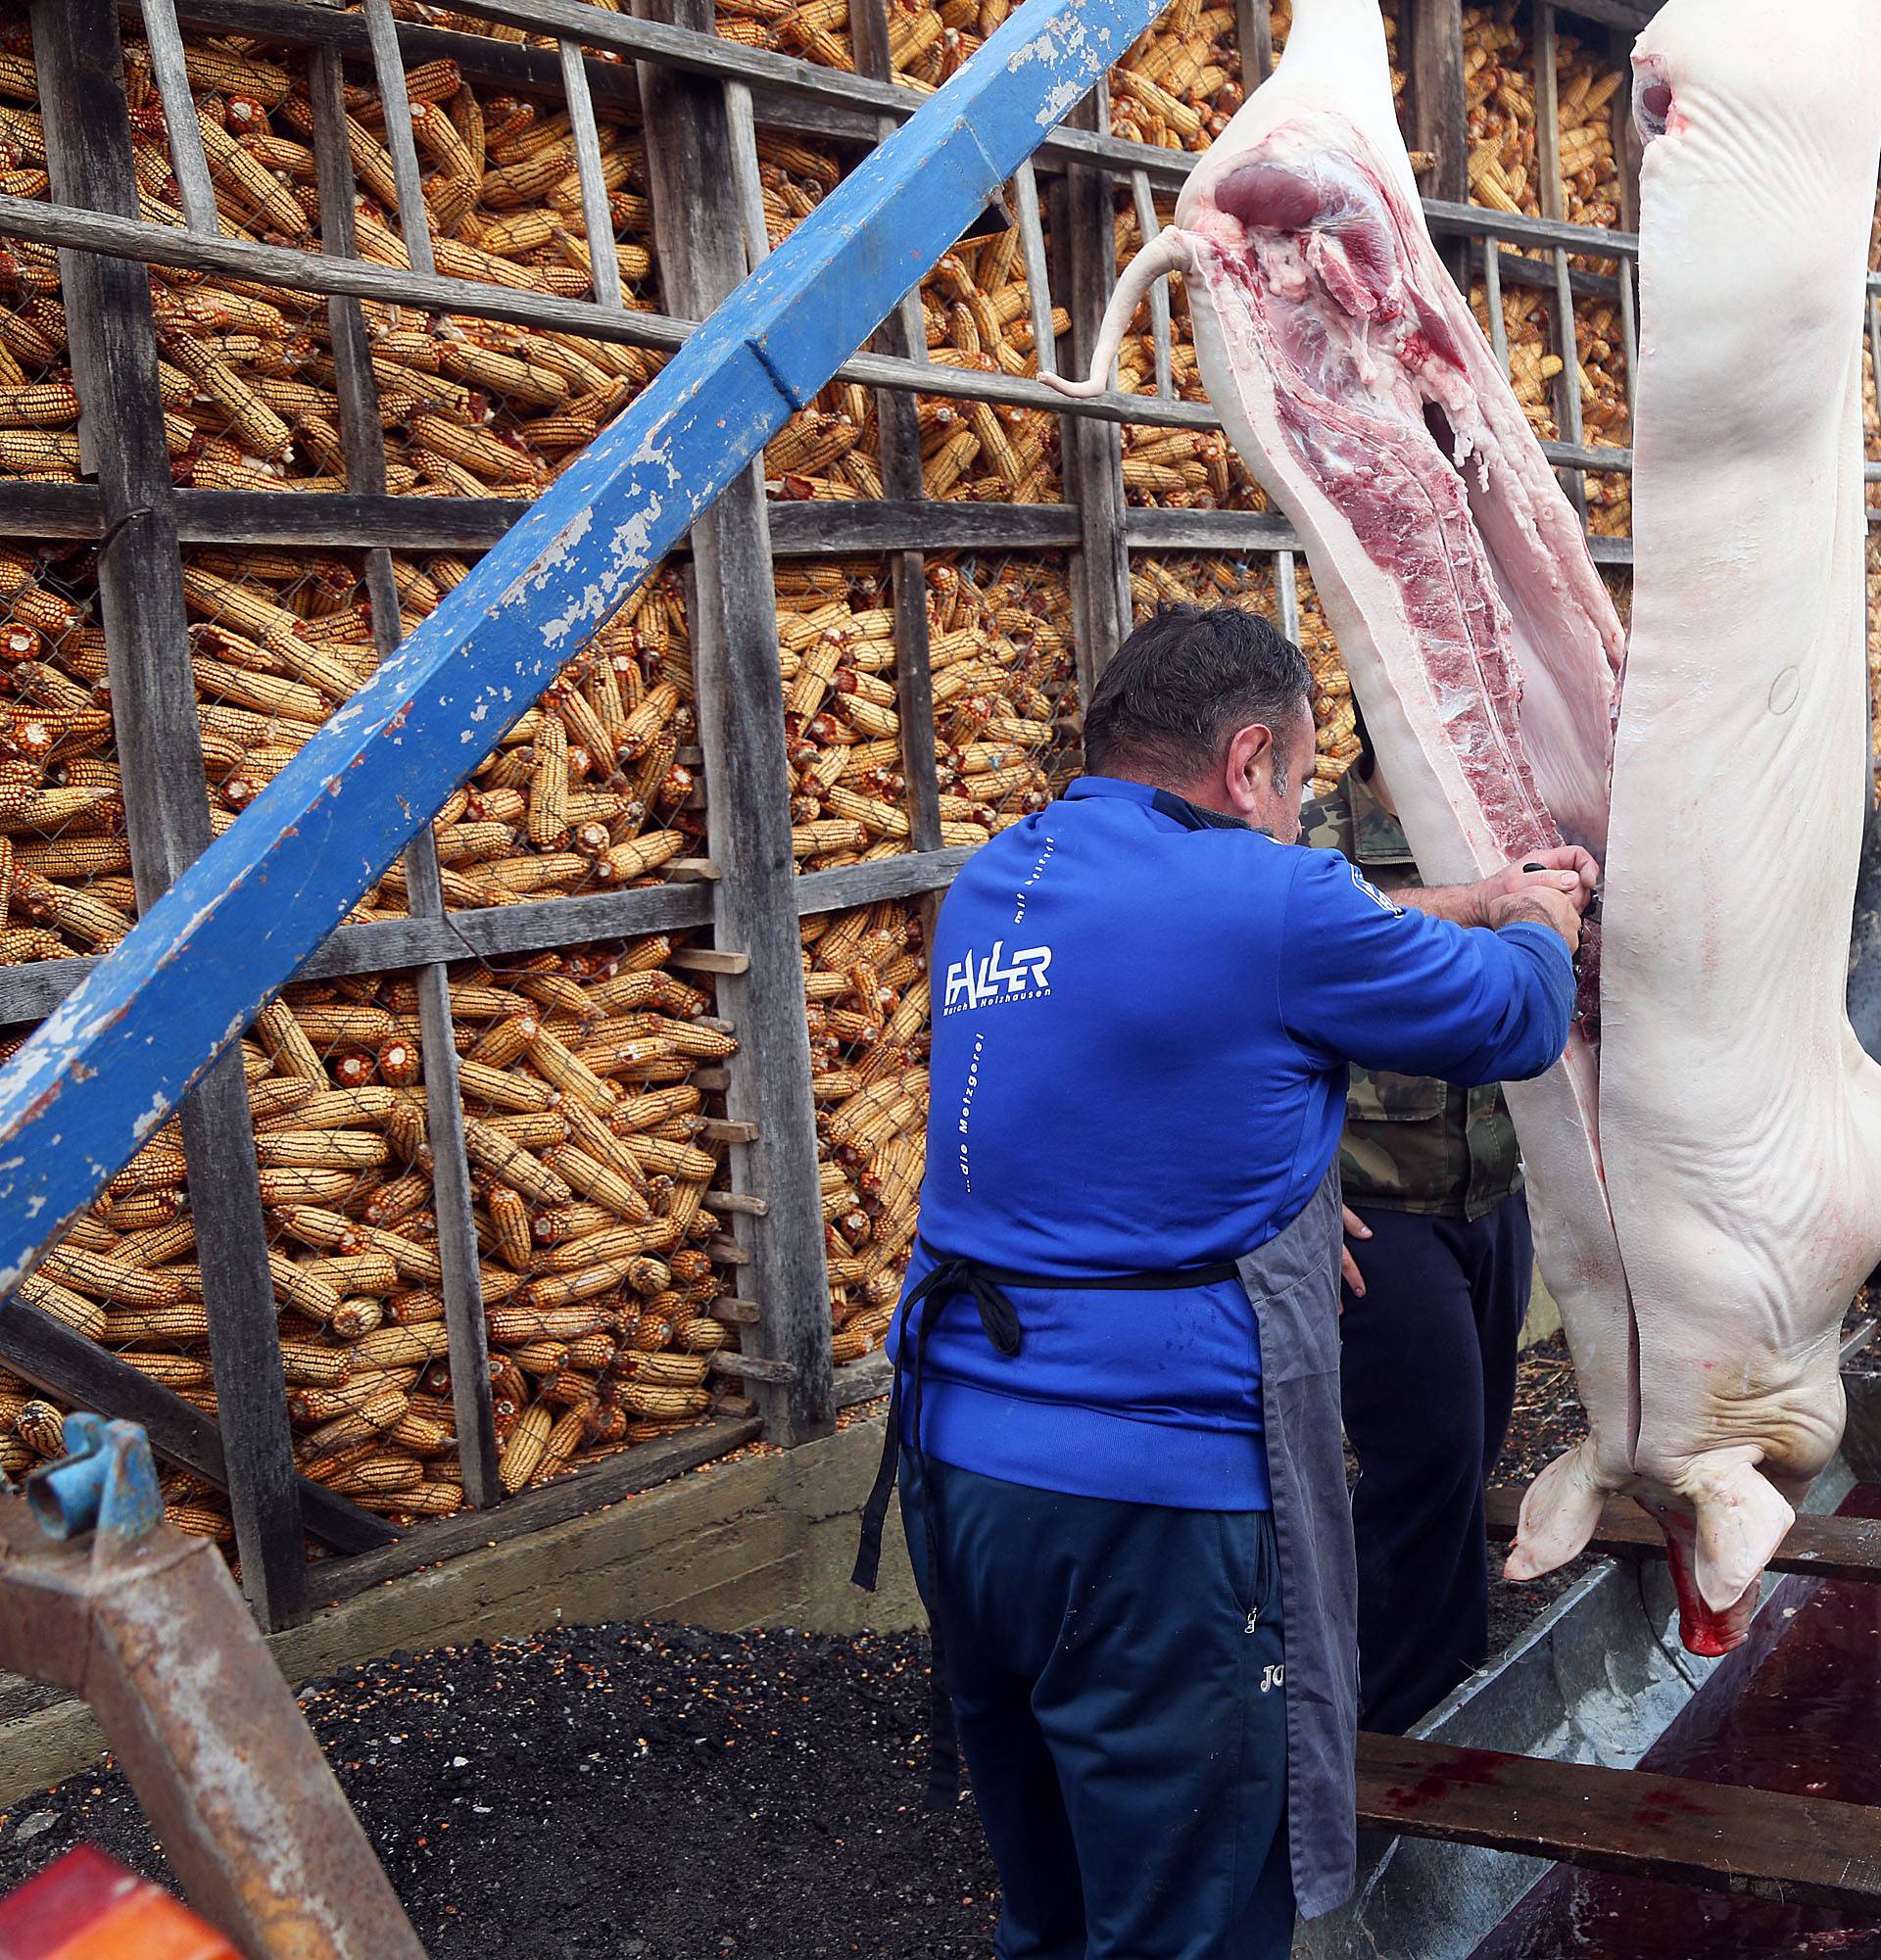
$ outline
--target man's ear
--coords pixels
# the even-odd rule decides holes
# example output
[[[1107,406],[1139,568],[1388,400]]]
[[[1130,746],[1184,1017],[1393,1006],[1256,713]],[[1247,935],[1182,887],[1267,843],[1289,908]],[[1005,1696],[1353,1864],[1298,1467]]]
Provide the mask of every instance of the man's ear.
[[[1248,819],[1265,812],[1268,786],[1271,781],[1275,740],[1272,732],[1265,723],[1254,723],[1237,730],[1229,743],[1226,764],[1226,790],[1233,813]]]

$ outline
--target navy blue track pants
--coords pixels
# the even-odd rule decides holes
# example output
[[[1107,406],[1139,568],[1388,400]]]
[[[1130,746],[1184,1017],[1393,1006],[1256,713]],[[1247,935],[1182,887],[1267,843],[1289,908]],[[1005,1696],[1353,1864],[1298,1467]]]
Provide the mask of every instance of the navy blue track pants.
[[[1271,1513],[1183,1510],[1055,1494],[988,1478],[908,1454],[901,1462],[902,1509],[916,1575],[943,1633],[962,1753],[1002,1886],[997,1960],[1285,1960],[1295,1916],[1286,1843],[1284,1658],[1278,1559]],[[922,1501],[924,1474],[938,1541],[939,1601],[929,1595]]]
[[[1518,1192],[1474,1221],[1394,1212],[1362,1203],[1354,1207],[1375,1236],[1351,1244],[1368,1291],[1362,1298],[1343,1290],[1341,1382],[1343,1425],[1361,1470],[1353,1502],[1357,1561],[1362,1727],[1402,1734],[1484,1661],[1488,1646],[1488,1568],[1483,1496],[1504,1443],[1513,1410],[1519,1332],[1531,1293],[1532,1246],[1524,1197]]]

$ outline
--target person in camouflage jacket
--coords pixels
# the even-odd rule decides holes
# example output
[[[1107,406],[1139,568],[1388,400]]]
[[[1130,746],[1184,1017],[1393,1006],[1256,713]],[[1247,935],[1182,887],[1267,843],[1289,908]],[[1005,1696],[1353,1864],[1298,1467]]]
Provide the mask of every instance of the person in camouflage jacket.
[[[1528,1308],[1533,1255],[1517,1138],[1499,1086],[1471,1087],[1352,1068],[1340,1163],[1349,1242],[1342,1294],[1342,1418],[1361,1474],[1352,1500],[1358,1558],[1362,1725],[1375,1732],[1403,1733],[1480,1664],[1488,1652],[1488,1569],[1483,1498],[1512,1418],[1519,1335]],[[1386,894],[1422,881],[1361,723],[1362,755],[1338,787],[1304,809],[1301,843],[1339,851]]]

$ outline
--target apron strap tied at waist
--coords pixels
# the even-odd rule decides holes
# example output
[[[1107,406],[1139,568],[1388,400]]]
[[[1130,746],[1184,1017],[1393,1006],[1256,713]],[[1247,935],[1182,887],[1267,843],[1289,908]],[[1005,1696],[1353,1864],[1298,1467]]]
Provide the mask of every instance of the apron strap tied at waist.
[[[966,1257],[940,1255],[922,1239],[920,1248],[938,1262],[903,1300],[883,1450],[875,1483],[864,1506],[852,1583],[872,1594],[876,1589],[887,1510],[896,1478],[901,1448],[901,1407],[904,1372],[914,1395],[908,1448],[920,1459],[926,1355],[931,1336],[950,1299],[964,1292],[974,1300],[984,1332],[999,1354],[1009,1359],[1020,1353],[1024,1335],[1017,1311],[1005,1288],[1008,1284],[1054,1290],[1177,1290],[1236,1278],[1236,1265],[1227,1262],[1170,1271],[1072,1277],[1043,1276],[989,1266]],[[924,1475],[919,1485],[931,1631],[931,1745],[927,1807],[943,1812],[958,1800],[958,1743],[947,1680],[945,1647],[940,1611],[940,1565],[931,1478]]]

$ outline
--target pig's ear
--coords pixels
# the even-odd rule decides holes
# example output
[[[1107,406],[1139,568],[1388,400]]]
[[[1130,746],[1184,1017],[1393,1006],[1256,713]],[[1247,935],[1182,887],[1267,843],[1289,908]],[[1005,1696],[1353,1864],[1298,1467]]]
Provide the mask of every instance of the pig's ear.
[[[1521,1505],[1516,1541],[1503,1571],[1512,1582],[1536,1578],[1569,1561],[1585,1548],[1597,1525],[1611,1488],[1597,1477],[1592,1438],[1585,1439],[1573,1450],[1552,1461],[1530,1487]]]
[[[1728,1612],[1757,1581],[1797,1518],[1792,1506],[1753,1464],[1740,1461],[1705,1477],[1693,1496],[1697,1515],[1694,1571],[1700,1596],[1713,1612]]]

